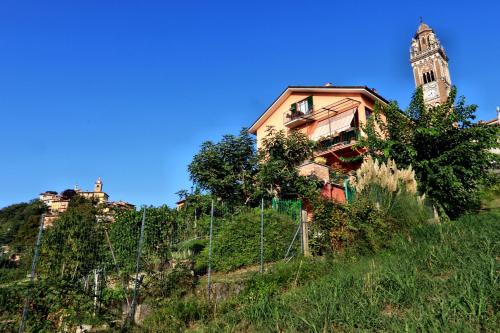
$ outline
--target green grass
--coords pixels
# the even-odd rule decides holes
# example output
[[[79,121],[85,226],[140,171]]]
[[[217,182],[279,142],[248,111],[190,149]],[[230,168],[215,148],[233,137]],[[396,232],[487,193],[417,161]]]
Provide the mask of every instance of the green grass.
[[[359,257],[347,254],[341,257],[325,259],[320,258],[297,260],[288,264],[276,264],[264,275],[250,273],[245,289],[238,295],[209,308],[201,297],[191,297],[169,303],[146,321],[143,330],[153,332],[180,330],[219,332],[223,331],[256,332],[416,332],[500,332],[500,286],[499,282],[500,254],[500,210],[492,210],[474,215],[468,215],[446,224],[421,226],[413,229],[409,235],[399,237],[390,244],[389,249],[375,255]],[[169,326],[168,322],[176,322],[175,327]]]

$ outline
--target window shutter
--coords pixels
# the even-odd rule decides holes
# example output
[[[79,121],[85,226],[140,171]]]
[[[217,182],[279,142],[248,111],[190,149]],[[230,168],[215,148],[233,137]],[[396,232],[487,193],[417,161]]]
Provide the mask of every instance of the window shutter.
[[[297,112],[297,105],[296,103],[292,103],[290,107],[290,110],[292,114],[298,113]]]
[[[308,111],[312,111],[313,109],[313,96],[309,96],[308,98],[307,96],[308,110]]]

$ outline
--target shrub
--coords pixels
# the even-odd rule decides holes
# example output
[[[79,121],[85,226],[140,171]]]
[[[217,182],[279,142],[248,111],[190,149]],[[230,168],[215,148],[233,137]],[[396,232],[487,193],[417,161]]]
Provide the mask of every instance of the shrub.
[[[195,279],[190,269],[182,264],[180,264],[167,272],[162,271],[151,274],[149,284],[147,290],[150,295],[161,297],[183,296],[192,291],[195,286]]]
[[[189,297],[184,299],[174,299],[169,301],[145,319],[141,332],[178,332],[185,331],[191,322],[202,320],[207,318],[211,312],[208,304],[194,297]]]
[[[214,236],[213,241],[212,264],[213,269],[223,271],[229,271],[247,265],[255,264],[259,263],[260,257],[260,210],[250,210],[236,215],[231,219],[224,222]],[[287,216],[279,213],[273,210],[266,210],[264,213],[264,255],[265,261],[271,261],[283,258],[291,241],[298,224]],[[199,272],[205,270],[208,264],[208,247],[206,247],[199,256],[196,261],[196,270]]]
[[[410,227],[429,221],[433,217],[432,210],[425,203],[425,196],[417,196],[417,184],[413,170],[409,167],[405,169],[398,169],[394,161],[389,160],[387,164],[375,161],[369,156],[357,171],[356,176],[350,178],[350,184],[356,189],[356,195],[352,203],[348,205],[342,205],[326,201],[322,201],[315,205],[312,243],[315,253],[324,253],[331,249],[336,250],[342,250],[349,244],[361,252],[375,252],[385,247],[395,233],[403,232]]]

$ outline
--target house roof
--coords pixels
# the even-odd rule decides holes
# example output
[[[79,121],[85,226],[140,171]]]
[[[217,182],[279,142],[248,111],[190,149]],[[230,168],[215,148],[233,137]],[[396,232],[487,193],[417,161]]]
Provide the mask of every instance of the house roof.
[[[488,121],[484,121],[483,123],[489,125],[491,125],[500,124],[500,122],[498,118],[494,118],[496,119],[492,119]]]
[[[316,93],[319,92],[359,92],[362,94],[378,100],[388,105],[389,101],[384,98],[380,95],[374,90],[365,86],[288,86],[271,104],[255,122],[251,126],[248,131],[253,134],[256,134],[258,128],[277,108],[284,100],[294,92]]]

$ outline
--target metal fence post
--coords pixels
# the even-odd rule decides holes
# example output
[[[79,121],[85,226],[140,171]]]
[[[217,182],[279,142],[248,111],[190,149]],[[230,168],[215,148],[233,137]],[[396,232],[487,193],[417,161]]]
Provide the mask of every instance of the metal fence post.
[[[42,235],[44,227],[44,220],[45,214],[42,214],[40,218],[40,223],[39,230],[37,238],[35,245],[34,255],[32,261],[29,287],[24,306],[20,325],[19,329],[19,333],[23,333],[24,331],[26,322],[28,315],[29,304],[31,299],[31,294],[34,283],[34,277],[39,254],[39,249]]]
[[[300,240],[301,250],[302,256],[304,253],[304,235],[303,224],[302,213],[303,212],[299,211],[300,229]]]
[[[260,273],[262,274],[264,270],[264,200],[262,197],[261,202],[261,220],[260,247]]]
[[[210,303],[211,295],[211,267],[212,247],[213,228],[214,208],[214,201],[212,198],[211,209],[210,232],[209,235],[209,250],[208,265],[207,290],[208,296],[208,300]]]
[[[309,227],[308,223],[307,212],[308,211],[304,210],[302,211],[301,212],[302,227],[303,245],[303,254],[304,256],[308,256],[310,255],[309,246],[309,238],[308,231]]]
[[[137,300],[138,291],[140,283],[139,279],[140,269],[140,262],[143,243],[144,233],[144,229],[146,213],[146,205],[144,208],[141,226],[140,235],[138,246],[136,264],[136,273],[134,290],[131,308],[130,309],[126,320],[123,327],[125,329],[135,317],[135,313]]]

